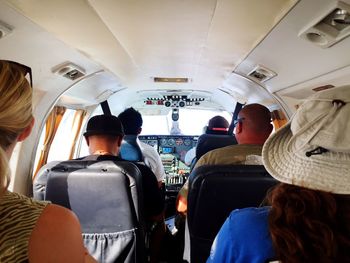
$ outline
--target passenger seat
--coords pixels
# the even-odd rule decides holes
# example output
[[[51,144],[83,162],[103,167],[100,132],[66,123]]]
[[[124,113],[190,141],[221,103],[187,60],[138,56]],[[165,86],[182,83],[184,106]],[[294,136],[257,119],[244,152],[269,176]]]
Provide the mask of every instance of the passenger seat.
[[[128,262],[132,263],[145,261],[144,219],[142,213],[142,199],[141,174],[138,168],[133,164],[129,162],[117,161],[119,162],[108,161],[71,160],[59,163],[48,171],[48,177],[45,200],[49,200],[55,204],[61,205],[75,212],[82,226],[83,238],[86,247],[91,255],[99,262]]]
[[[232,210],[247,207],[258,207],[262,202],[269,188],[275,185],[278,182],[270,176],[262,165],[205,165],[197,168],[190,174],[189,181],[188,208],[187,220],[190,239],[190,253],[191,263],[200,263],[205,262],[209,255],[211,246],[216,235],[224,222]]]
[[[198,139],[197,145],[196,148],[196,156],[192,162],[191,165],[191,170],[193,169],[196,163],[203,155],[212,150],[223,147],[237,144],[237,142],[234,135],[230,135],[210,134],[202,134]]]

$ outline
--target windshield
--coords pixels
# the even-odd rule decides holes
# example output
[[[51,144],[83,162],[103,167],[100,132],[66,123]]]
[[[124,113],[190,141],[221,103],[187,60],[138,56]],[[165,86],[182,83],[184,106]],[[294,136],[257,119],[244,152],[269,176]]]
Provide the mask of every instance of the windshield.
[[[203,133],[203,129],[208,123],[209,119],[217,115],[223,116],[230,124],[232,118],[230,113],[221,111],[203,110],[183,109],[179,109],[179,119],[176,123],[172,121],[172,114],[171,110],[167,115],[142,115],[143,121],[142,131],[141,135],[169,135],[174,128],[178,128],[181,132],[182,135],[199,135]]]

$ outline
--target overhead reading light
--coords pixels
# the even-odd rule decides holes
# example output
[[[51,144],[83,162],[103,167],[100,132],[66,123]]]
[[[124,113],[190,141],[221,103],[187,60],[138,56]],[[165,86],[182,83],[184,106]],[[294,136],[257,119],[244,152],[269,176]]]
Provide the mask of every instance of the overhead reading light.
[[[85,70],[81,67],[71,62],[66,62],[57,66],[52,69],[52,72],[58,75],[60,75],[71,80],[75,80],[84,76],[85,76]]]
[[[189,82],[189,78],[170,78],[158,77],[154,77],[154,82],[169,83],[185,83]]]
[[[1,39],[12,32],[12,30],[10,26],[5,23],[1,21],[0,22],[0,39]]]
[[[263,66],[259,65],[258,65],[249,73],[248,74],[249,77],[260,82],[264,82],[276,76],[277,74],[271,70]]]
[[[336,25],[336,24],[349,25],[350,23],[350,16],[347,10],[341,9],[336,9],[335,13],[332,20],[333,23],[331,24]]]
[[[313,43],[314,44],[323,48],[327,48],[335,44],[346,37],[350,34],[350,7],[348,4],[341,2],[337,2],[335,6],[331,7],[325,15],[318,19],[308,27],[301,32],[299,36]]]

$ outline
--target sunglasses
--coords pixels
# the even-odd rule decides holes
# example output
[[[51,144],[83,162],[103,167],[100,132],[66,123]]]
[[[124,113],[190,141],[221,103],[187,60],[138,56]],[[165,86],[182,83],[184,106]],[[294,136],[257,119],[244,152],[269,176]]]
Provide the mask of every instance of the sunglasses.
[[[246,119],[244,118],[236,118],[238,119],[234,120],[234,125],[235,127],[238,123],[243,121],[244,120]]]
[[[29,82],[31,87],[33,87],[33,85],[32,80],[33,80],[32,76],[32,72],[31,68],[25,65],[21,64],[17,62],[6,60],[1,60],[8,63],[13,67],[18,69],[23,73],[25,77],[28,75],[29,75]]]

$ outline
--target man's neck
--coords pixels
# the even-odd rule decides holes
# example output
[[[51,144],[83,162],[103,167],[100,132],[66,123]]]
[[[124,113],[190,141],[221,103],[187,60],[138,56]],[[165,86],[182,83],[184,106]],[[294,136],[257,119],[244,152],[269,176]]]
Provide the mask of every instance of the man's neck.
[[[257,139],[245,139],[237,140],[238,144],[253,145],[263,145],[265,141],[266,140],[255,138]]]
[[[109,151],[103,150],[96,150],[92,152],[92,155],[110,155],[115,156],[117,155]]]

